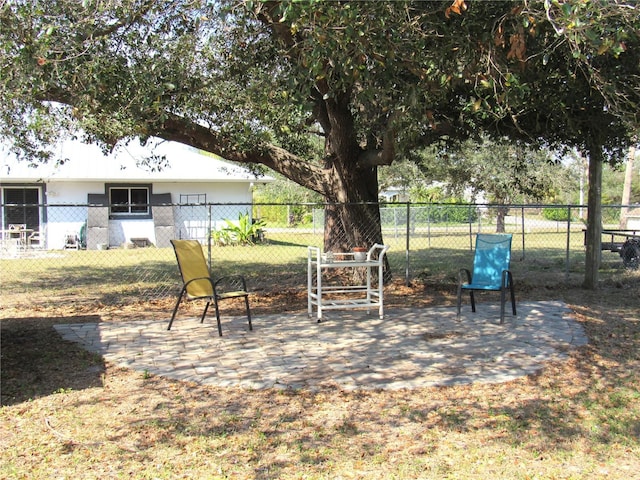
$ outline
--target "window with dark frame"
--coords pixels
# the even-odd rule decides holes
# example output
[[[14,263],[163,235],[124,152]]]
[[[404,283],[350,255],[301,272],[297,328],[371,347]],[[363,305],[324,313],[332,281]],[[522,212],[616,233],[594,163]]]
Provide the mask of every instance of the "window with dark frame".
[[[2,202],[3,206],[2,217],[3,221],[2,228],[6,229],[11,224],[24,224],[29,229],[37,230],[40,226],[40,209],[39,205],[40,199],[40,188],[20,187],[2,187]]]
[[[150,188],[142,186],[113,186],[108,189],[109,194],[110,212],[114,216],[137,215],[149,215],[149,196]]]

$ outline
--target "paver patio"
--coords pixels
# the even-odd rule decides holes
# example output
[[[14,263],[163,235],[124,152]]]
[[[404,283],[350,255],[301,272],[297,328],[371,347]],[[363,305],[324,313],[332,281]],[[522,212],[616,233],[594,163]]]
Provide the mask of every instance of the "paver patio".
[[[203,325],[196,318],[178,318],[171,331],[166,331],[167,319],[56,325],[56,329],[61,336],[103,356],[106,361],[142,372],[203,384],[254,389],[269,388],[309,388],[336,387],[347,390],[366,389],[397,389],[478,382],[493,383],[505,382],[541,370],[546,362],[565,359],[571,349],[587,343],[587,338],[581,325],[574,320],[568,306],[558,301],[518,303],[518,317],[506,316],[504,325],[498,323],[499,309],[497,305],[479,304],[474,315],[466,305],[460,318],[456,318],[455,307],[386,309],[383,321],[373,312],[369,315],[364,311],[333,311],[319,324],[305,313],[256,315],[253,320],[254,330],[248,331],[245,317],[223,318],[223,337],[218,336],[214,318],[208,318]]]

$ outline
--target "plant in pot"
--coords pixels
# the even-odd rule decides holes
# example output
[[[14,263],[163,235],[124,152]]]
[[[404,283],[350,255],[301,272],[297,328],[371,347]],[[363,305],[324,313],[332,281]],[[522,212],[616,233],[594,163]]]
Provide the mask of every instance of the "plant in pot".
[[[366,259],[367,251],[368,251],[366,247],[354,247],[353,250],[354,256],[354,260],[360,262],[365,261]]]

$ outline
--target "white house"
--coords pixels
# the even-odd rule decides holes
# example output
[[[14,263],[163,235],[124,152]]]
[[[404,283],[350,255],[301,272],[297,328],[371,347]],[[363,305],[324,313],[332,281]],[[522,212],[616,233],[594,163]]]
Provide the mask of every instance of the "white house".
[[[640,208],[636,208],[629,211],[626,215],[627,221],[626,228],[632,230],[636,230],[640,231]]]
[[[226,219],[237,219],[239,214],[251,213],[252,183],[272,181],[269,177],[257,178],[246,169],[178,143],[157,141],[151,146],[142,147],[136,142],[119,148],[113,153],[106,156],[98,146],[72,141],[61,143],[55,157],[59,161],[33,166],[0,147],[0,207],[2,239],[14,238],[24,243],[31,236],[35,245],[49,249],[63,249],[71,237],[76,237],[89,249],[120,246],[128,242],[168,246],[171,238],[206,238],[209,227]],[[228,204],[227,208],[211,213],[205,204]],[[152,155],[164,159],[158,163],[148,161]]]
[[[408,188],[404,187],[390,186],[378,194],[380,200],[386,202],[405,202],[409,201],[409,197]]]

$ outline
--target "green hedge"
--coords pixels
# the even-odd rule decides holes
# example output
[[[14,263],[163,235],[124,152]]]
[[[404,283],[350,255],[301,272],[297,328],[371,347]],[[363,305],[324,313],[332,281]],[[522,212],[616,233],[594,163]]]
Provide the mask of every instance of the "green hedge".
[[[472,223],[478,220],[479,214],[478,209],[474,206],[458,204],[435,204],[437,205],[412,206],[410,210],[411,217],[410,220],[411,224],[444,223],[456,224],[465,223]],[[406,220],[406,206],[401,206],[396,208],[392,207],[385,208],[381,208],[381,214],[382,224],[386,226],[396,224],[405,224]]]
[[[542,211],[542,215],[546,220],[557,221],[569,221],[569,209],[560,207],[552,207],[550,208],[544,208]]]

